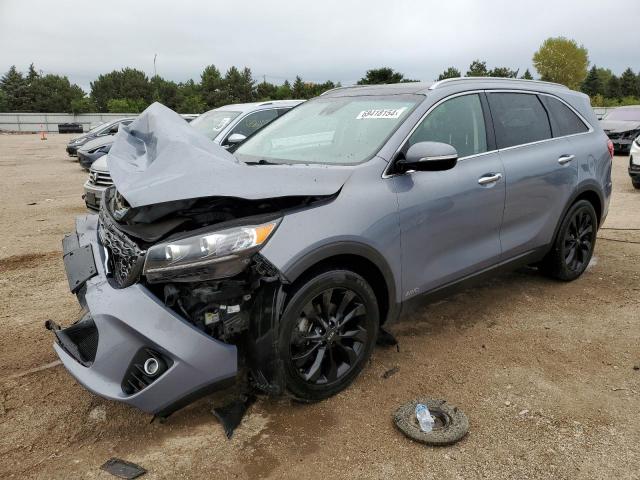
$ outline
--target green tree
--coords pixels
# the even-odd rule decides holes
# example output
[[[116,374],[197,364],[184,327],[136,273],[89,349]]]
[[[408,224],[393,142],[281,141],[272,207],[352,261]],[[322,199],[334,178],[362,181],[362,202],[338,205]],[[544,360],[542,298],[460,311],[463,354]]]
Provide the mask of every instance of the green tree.
[[[638,95],[638,91],[637,78],[635,74],[631,68],[627,68],[620,77],[620,93],[622,97],[634,97]]]
[[[5,112],[9,111],[7,97],[4,91],[0,89],[0,112]]]
[[[292,99],[293,95],[291,85],[289,81],[285,80],[283,84],[277,87],[275,99],[277,100]]]
[[[301,99],[306,98],[305,93],[305,84],[300,76],[296,76],[293,86],[292,91],[292,95],[294,99]]]
[[[4,94],[6,104],[8,111],[30,111],[30,106],[26,101],[27,82],[22,73],[18,71],[14,65],[12,65],[7,72],[0,80],[0,89]]]
[[[272,100],[276,98],[277,90],[277,86],[268,82],[264,81],[257,85],[256,90],[256,97],[258,101]]]
[[[449,67],[449,68],[439,75],[438,80],[437,78],[438,81],[451,78],[456,78],[461,77],[461,74],[459,70],[454,67]]]
[[[157,75],[152,77],[150,81],[153,93],[153,101],[157,101],[174,110],[177,110],[180,100],[179,89],[178,85],[174,82],[166,80]]]
[[[147,101],[141,98],[137,99],[125,98],[119,98],[115,99],[110,99],[107,106],[108,112],[115,113],[139,113],[143,111],[148,105]]]
[[[591,97],[604,93],[604,89],[599,75],[598,74],[598,68],[594,65],[590,70],[581,87],[581,91]]]
[[[224,90],[226,94],[225,99],[226,103],[242,103],[252,101],[253,95],[253,81],[250,70],[246,68],[241,72],[233,65],[227,72],[224,79]]]
[[[31,102],[31,110],[39,112],[72,112],[72,101],[79,100],[85,97],[85,93],[79,86],[70,83],[67,77],[51,74],[44,75],[32,78],[29,88],[28,97],[32,98]]]
[[[95,106],[89,97],[84,97],[80,98],[75,98],[71,100],[70,107],[70,113],[78,114],[95,112],[96,110]]]
[[[520,78],[523,79],[529,80],[533,80],[533,77],[530,72],[528,68],[527,68],[524,73]]]
[[[603,92],[603,94],[610,79],[613,74],[613,72],[609,69],[598,67],[597,69],[598,77],[600,78],[600,82],[602,86]]]
[[[540,75],[542,80],[556,82],[568,86],[569,88],[576,89],[581,85],[587,74],[587,70],[589,62],[587,49],[581,45],[580,46],[573,40],[563,37],[547,38],[542,44],[538,51],[533,54],[533,64]]]
[[[471,63],[467,72],[466,73],[466,77],[485,77],[489,75],[487,67],[486,62],[476,59]]]
[[[119,71],[113,71],[107,74],[100,75],[97,80],[91,83],[91,97],[99,110],[104,112],[108,110],[108,102],[112,99],[128,99],[132,100],[132,104],[138,105],[139,100],[143,100],[145,109],[153,100],[153,88],[148,78],[142,71],[131,68],[125,68]]]
[[[200,94],[207,107],[211,109],[221,106],[229,102],[226,96],[224,81],[219,70],[213,65],[208,65],[203,71],[201,75],[200,90]]]
[[[512,78],[517,78],[518,70],[513,70],[507,67],[494,67],[489,73],[489,77]]]
[[[358,85],[375,84],[387,84],[400,83],[405,80],[403,74],[395,71],[392,68],[386,67],[368,70],[367,71],[364,77],[357,82]]]
[[[605,97],[612,99],[621,99],[621,94],[620,81],[616,75],[612,75],[609,80],[605,88]]]

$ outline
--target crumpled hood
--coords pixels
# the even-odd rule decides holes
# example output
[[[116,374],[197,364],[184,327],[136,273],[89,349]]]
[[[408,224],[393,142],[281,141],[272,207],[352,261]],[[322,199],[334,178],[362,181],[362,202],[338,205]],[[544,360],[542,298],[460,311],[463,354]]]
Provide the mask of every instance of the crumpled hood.
[[[611,120],[602,119],[600,123],[602,129],[607,132],[614,133],[618,133],[627,131],[631,131],[635,130],[640,129],[640,121]]]
[[[291,196],[313,196],[332,195],[339,191],[353,171],[353,167],[339,166],[275,165],[248,165],[239,161],[223,148],[217,145],[187,123],[175,112],[161,104],[153,103],[129,125],[120,127],[107,159],[108,166],[114,183],[118,191],[132,207],[138,207],[172,201],[214,196],[243,198],[250,200]]]

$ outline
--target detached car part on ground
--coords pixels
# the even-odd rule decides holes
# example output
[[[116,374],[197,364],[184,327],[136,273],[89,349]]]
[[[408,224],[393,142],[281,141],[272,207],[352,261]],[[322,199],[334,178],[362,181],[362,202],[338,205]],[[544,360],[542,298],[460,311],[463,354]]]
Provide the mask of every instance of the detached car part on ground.
[[[239,375],[266,393],[291,395],[306,402],[325,398],[347,387],[367,363],[381,324],[397,318],[402,304],[421,294],[437,294],[502,267],[534,263],[559,280],[573,280],[583,273],[592,255],[598,227],[606,217],[611,189],[611,145],[598,123],[585,95],[544,82],[492,79],[459,79],[427,85],[417,83],[337,89],[308,102],[268,125],[230,154],[157,103],[119,133],[107,159],[116,186],[107,190],[99,214],[77,218],[76,231],[64,239],[64,260],[70,286],[86,312],[80,321],[63,330],[52,324],[57,337],[55,348],[67,369],[92,392],[163,416],[205,393],[235,381]]]
[[[615,108],[606,114],[600,121],[601,126],[612,142],[616,153],[625,154],[629,154],[633,142],[640,134],[640,106],[627,106]]]
[[[225,148],[229,148],[243,141],[268,123],[282,115],[292,108],[300,104],[304,100],[282,100],[278,101],[260,102],[228,105],[209,111],[201,115],[196,119],[191,115],[180,115],[189,122],[193,121],[192,126],[208,137],[215,143],[221,145]],[[87,208],[94,210],[99,208],[103,190],[112,184],[111,178],[106,161],[94,163],[109,152],[114,137],[107,137],[106,141],[94,140],[77,152],[81,165],[89,170],[89,177],[84,186],[84,198]]]

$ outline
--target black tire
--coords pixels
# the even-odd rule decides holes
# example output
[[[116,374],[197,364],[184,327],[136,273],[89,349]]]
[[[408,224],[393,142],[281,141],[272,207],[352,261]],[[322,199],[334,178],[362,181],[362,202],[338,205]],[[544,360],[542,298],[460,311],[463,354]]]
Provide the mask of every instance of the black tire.
[[[445,400],[422,399],[418,399],[400,407],[394,414],[394,422],[397,428],[408,437],[416,441],[430,445],[437,446],[443,446],[453,444],[460,440],[468,433],[469,427],[468,419],[464,413],[456,407],[448,404]],[[424,432],[421,430],[415,414],[415,410],[418,403],[426,405],[435,421],[434,429],[430,432]]]
[[[543,271],[552,277],[564,281],[572,281],[581,276],[590,262],[595,246],[597,230],[597,216],[595,210],[590,202],[586,200],[580,200],[573,205],[566,214],[559,229],[552,249],[542,262]]]
[[[632,180],[632,184],[635,189],[640,189],[640,181]]]
[[[375,294],[364,278],[354,272],[346,270],[331,270],[316,274],[301,283],[292,294],[281,318],[279,337],[279,349],[287,391],[296,399],[305,402],[319,401],[340,392],[351,383],[367,363],[375,344],[379,326],[379,311]]]

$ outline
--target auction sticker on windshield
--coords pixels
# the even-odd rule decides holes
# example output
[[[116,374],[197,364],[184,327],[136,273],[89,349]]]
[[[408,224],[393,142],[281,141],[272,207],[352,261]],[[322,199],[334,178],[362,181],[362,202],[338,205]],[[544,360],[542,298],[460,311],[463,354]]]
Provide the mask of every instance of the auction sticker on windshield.
[[[362,111],[357,115],[356,119],[396,119],[400,117],[404,110],[406,110],[406,106],[401,108],[393,109],[371,109]]]

